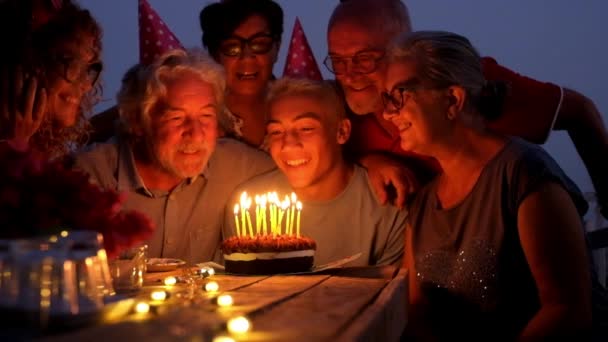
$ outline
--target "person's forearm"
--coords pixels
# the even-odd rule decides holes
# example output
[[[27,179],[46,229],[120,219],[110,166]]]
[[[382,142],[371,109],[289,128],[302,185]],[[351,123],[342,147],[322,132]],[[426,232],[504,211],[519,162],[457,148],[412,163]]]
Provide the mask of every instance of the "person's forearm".
[[[566,129],[587,169],[593,183],[595,189],[598,195],[598,199],[603,206],[605,211],[604,215],[608,217],[608,173],[608,134],[601,115],[595,105],[591,100],[576,92],[565,88],[563,107],[560,111],[557,118],[555,129]]]
[[[589,333],[590,314],[579,313],[575,314],[569,306],[564,304],[557,304],[543,306],[530,321],[518,338],[519,341],[538,340],[539,338],[556,337],[577,337]]]

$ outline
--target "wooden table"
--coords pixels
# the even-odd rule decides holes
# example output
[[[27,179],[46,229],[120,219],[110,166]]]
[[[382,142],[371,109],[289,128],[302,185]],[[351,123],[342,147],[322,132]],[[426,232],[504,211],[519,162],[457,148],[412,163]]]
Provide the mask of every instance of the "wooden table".
[[[52,336],[49,340],[73,341],[123,341],[144,342],[183,339],[201,341],[210,341],[216,336],[226,334],[226,320],[244,314],[250,321],[253,327],[249,332],[239,335],[230,335],[237,341],[397,341],[406,325],[406,270],[389,267],[368,267],[363,268],[347,268],[329,271],[321,274],[300,275],[253,276],[215,275],[207,279],[198,278],[191,284],[179,283],[169,289],[172,295],[162,306],[152,306],[152,311],[147,314],[132,313],[132,309],[137,301],[147,298],[152,290],[163,288],[161,280],[170,275],[176,275],[183,279],[180,272],[147,274],[144,287],[135,298],[125,301],[108,311],[104,323],[65,334]],[[234,305],[227,308],[218,307],[213,300],[220,294],[230,294],[234,300]],[[216,281],[221,289],[216,293],[208,293],[202,290],[206,281]]]

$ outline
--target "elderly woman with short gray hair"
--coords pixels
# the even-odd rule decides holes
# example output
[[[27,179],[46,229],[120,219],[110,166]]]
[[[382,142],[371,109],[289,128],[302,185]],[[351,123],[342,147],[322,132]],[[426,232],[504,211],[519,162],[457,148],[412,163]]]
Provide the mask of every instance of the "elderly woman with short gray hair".
[[[459,337],[477,337],[494,340],[588,335],[592,325],[592,295],[602,295],[592,290],[592,279],[581,220],[587,205],[576,186],[542,148],[517,138],[497,134],[485,128],[484,121],[499,116],[503,97],[508,90],[504,85],[487,82],[482,74],[479,54],[466,38],[449,32],[423,31],[399,37],[388,50],[389,64],[383,98],[385,109],[384,116],[399,128],[402,149],[436,158],[443,171],[418,193],[410,206],[409,223],[406,232],[406,265],[410,270],[409,323],[410,333],[424,338],[455,339]]]

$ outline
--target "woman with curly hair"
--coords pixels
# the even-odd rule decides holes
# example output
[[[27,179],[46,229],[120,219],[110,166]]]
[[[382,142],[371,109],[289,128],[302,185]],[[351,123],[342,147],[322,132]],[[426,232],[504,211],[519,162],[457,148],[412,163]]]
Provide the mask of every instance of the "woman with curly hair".
[[[0,45],[14,47],[14,52],[0,56],[0,139],[21,146],[29,146],[44,153],[50,158],[59,157],[87,142],[88,124],[84,114],[90,111],[95,103],[101,90],[98,80],[102,67],[100,60],[101,48],[101,28],[89,11],[81,8],[70,0],[62,1],[38,0],[20,1],[8,0],[0,3]]]

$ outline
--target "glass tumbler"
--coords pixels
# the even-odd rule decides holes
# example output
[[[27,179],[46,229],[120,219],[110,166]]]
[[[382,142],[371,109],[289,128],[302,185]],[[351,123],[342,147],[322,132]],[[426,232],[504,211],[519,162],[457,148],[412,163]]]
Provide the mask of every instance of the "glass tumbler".
[[[137,247],[131,248],[122,252],[116,259],[110,261],[110,270],[113,280],[114,289],[118,292],[126,292],[140,289],[143,285],[143,276],[146,271],[147,249],[147,245],[143,245]]]

